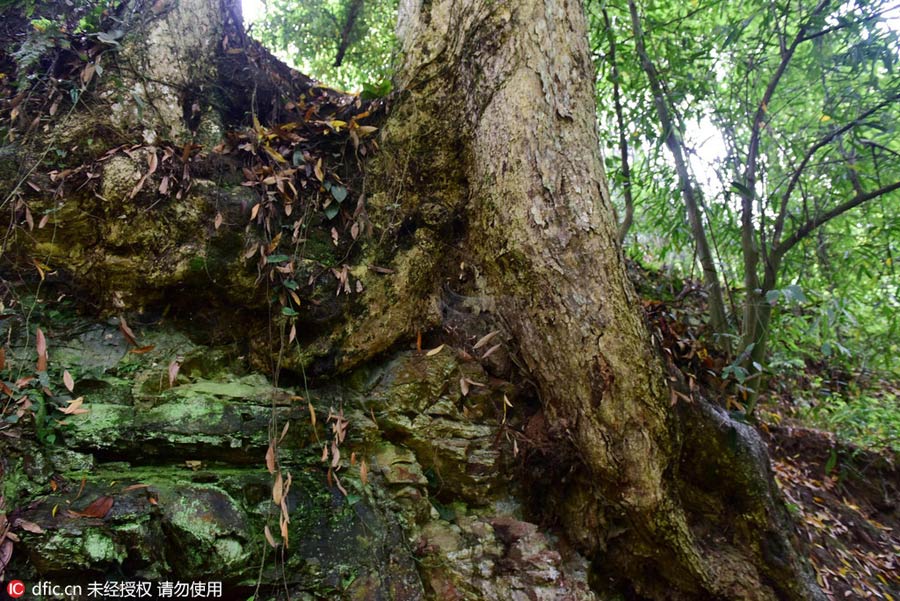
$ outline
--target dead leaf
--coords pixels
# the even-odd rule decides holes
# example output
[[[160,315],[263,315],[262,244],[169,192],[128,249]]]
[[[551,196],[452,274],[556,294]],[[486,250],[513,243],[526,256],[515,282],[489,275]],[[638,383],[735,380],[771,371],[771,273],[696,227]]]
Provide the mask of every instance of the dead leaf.
[[[129,326],[124,316],[119,316],[119,328],[128,343],[135,347],[139,346],[136,340],[136,338],[133,332]]]
[[[313,428],[315,428],[316,424],[316,413],[314,408],[311,402],[308,402],[308,408],[310,415],[310,421]]]
[[[70,415],[76,415],[88,413],[89,410],[81,407],[84,401],[84,397],[79,397],[73,400],[67,401],[68,406],[64,408],[60,408],[60,410],[63,414]]]
[[[69,392],[73,392],[74,388],[74,381],[69,371],[64,369],[63,377],[63,381],[64,385]]]
[[[41,329],[37,327],[36,334],[36,348],[38,356],[46,356],[47,352],[47,345],[45,336]]]
[[[35,523],[19,518],[15,520],[13,526],[35,534],[40,534],[45,531]]]
[[[135,490],[147,488],[151,485],[147,484],[137,483],[139,484],[134,484],[126,487],[122,490],[123,494],[125,492],[129,492]]]
[[[81,75],[81,79],[84,86],[86,86],[91,80],[96,70],[96,67],[94,63],[88,63],[82,71]]]
[[[132,349],[129,352],[132,354],[144,354],[151,351],[156,347],[152,344]]]
[[[170,387],[174,386],[180,367],[180,365],[177,360],[173,360],[168,366],[168,370],[169,385]]]
[[[114,503],[114,499],[109,496],[101,496],[90,504],[82,511],[68,511],[69,514],[77,517],[94,518],[102,519],[109,513]]]
[[[191,470],[195,471],[199,470],[202,466],[202,461],[198,460],[186,460],[185,463],[186,467],[190,468]]]
[[[6,352],[4,347],[0,347],[0,370],[1,372],[4,368],[5,370],[6,360]]]
[[[465,377],[460,379],[460,384],[461,392],[463,396],[467,396],[469,391],[468,381]]]
[[[274,446],[270,441],[265,457],[267,469],[271,475],[275,473],[275,453]]]
[[[339,447],[336,439],[333,439],[331,451],[332,455],[331,467],[335,469],[339,467],[340,463],[340,458],[341,456]]]
[[[349,496],[347,492],[341,484],[339,479],[336,473],[334,475],[334,480],[337,487],[340,491],[345,497]]]
[[[280,471],[276,476],[272,489],[272,495],[273,501],[276,505],[280,505],[281,501],[283,497],[283,480]]]
[[[360,480],[363,485],[366,485],[368,480],[368,470],[366,462],[364,458],[360,463]]]
[[[278,442],[281,443],[285,437],[288,431],[290,425],[290,421],[286,422],[279,437]]]
[[[322,160],[323,159],[319,158],[314,168],[315,175],[320,182],[324,182],[324,174],[322,168]]]
[[[270,530],[268,525],[265,525],[264,530],[264,534],[267,541],[272,548],[277,548],[277,544]]]
[[[485,359],[499,349],[502,345],[502,343],[498,343],[492,347],[482,355],[481,359]]]
[[[476,343],[472,349],[476,350],[484,346],[499,333],[499,330],[495,330],[484,336],[476,342]]]
[[[218,211],[217,213],[214,220],[214,230],[218,230],[222,224],[223,220],[222,214]]]
[[[445,345],[441,343],[441,345],[433,349],[429,350],[426,354],[427,357],[430,357],[436,355],[442,351]]]
[[[289,532],[288,527],[289,521],[288,517],[283,513],[280,518],[280,530],[285,546],[288,547],[289,536]]]

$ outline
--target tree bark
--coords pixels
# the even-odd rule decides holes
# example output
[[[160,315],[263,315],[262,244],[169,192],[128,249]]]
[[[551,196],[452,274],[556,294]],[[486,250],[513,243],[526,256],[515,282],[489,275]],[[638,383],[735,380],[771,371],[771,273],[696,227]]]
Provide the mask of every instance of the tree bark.
[[[625,274],[605,178],[600,164],[593,106],[592,71],[581,3],[571,0],[492,2],[476,0],[406,0],[401,3],[398,31],[405,60],[398,76],[398,87],[409,91],[385,130],[388,152],[406,149],[409,160],[401,173],[415,173],[419,186],[408,176],[402,187],[409,203],[441,201],[451,213],[461,215],[467,226],[460,242],[461,254],[477,264],[481,290],[516,342],[518,352],[538,386],[551,432],[571,444],[578,456],[578,473],[556,482],[557,498],[543,500],[558,507],[558,517],[571,539],[595,560],[599,573],[627,581],[639,594],[656,598],[804,599],[820,596],[783,530],[787,523],[768,474],[764,452],[748,431],[707,407],[682,408],[685,419],[705,426],[684,428],[671,407],[664,371],[638,310],[636,297]],[[735,515],[722,504],[725,490],[747,508],[743,515]],[[741,532],[724,541],[710,534],[729,520],[728,530]],[[720,510],[685,509],[685,501],[697,503],[702,498]],[[722,479],[710,488],[708,469]],[[731,451],[723,439],[739,439]],[[769,547],[778,548],[777,559],[766,553]]]

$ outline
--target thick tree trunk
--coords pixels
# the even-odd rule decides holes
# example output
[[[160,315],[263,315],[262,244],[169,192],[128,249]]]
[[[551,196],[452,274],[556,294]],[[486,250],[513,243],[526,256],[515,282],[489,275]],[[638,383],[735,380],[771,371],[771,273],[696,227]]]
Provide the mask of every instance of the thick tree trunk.
[[[602,571],[627,578],[639,593],[658,598],[802,599],[817,595],[780,528],[785,526],[757,443],[740,438],[731,452],[722,440],[729,433],[748,433],[710,409],[685,410],[688,419],[714,425],[687,429],[684,441],[670,403],[664,372],[639,313],[634,293],[626,277],[598,151],[592,92],[593,77],[581,4],[572,0],[493,2],[474,0],[402,1],[399,28],[405,62],[399,76],[400,87],[410,91],[387,128],[390,151],[407,150],[403,173],[415,173],[419,186],[409,178],[403,186],[409,202],[440,203],[467,223],[462,254],[477,263],[481,288],[516,341],[518,352],[537,381],[551,433],[570,442],[584,470],[557,485],[559,518],[578,547],[594,556]],[[682,498],[716,497],[725,489],[748,505],[745,515],[734,516],[722,502],[706,499],[720,512],[685,512]],[[738,533],[730,540],[713,539],[714,523],[732,519]],[[710,469],[717,471],[718,489],[702,490]],[[777,560],[766,553],[766,545],[780,548]],[[678,466],[689,455],[699,464]],[[752,469],[738,465],[755,456]]]

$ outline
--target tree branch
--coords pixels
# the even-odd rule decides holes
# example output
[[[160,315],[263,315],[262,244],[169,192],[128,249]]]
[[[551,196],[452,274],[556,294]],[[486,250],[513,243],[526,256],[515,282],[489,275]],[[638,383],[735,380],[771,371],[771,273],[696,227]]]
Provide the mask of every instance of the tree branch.
[[[805,169],[816,152],[830,143],[836,138],[856,126],[876,112],[900,99],[900,93],[895,93],[846,124],[829,132],[810,147],[805,154],[800,164],[794,171],[783,194],[778,215],[776,219],[772,244],[778,246],[787,212],[788,201]]]
[[[788,251],[817,228],[831,220],[868,201],[900,189],[900,180],[868,193],[860,194],[824,213],[808,221],[799,228],[773,251],[773,255],[780,260]]]
[[[341,32],[341,38],[336,57],[333,67],[340,67],[346,52],[350,44],[350,35],[363,5],[364,0],[354,0],[349,8],[345,22]]]
[[[616,41],[608,11],[604,8],[602,12],[609,45],[609,61],[611,66],[613,82],[613,95],[617,126],[619,133],[619,148],[622,168],[623,192],[625,203],[625,214],[619,226],[618,234],[620,243],[623,243],[633,221],[634,209],[632,186],[628,156],[628,146],[619,83],[620,79],[616,54]]]

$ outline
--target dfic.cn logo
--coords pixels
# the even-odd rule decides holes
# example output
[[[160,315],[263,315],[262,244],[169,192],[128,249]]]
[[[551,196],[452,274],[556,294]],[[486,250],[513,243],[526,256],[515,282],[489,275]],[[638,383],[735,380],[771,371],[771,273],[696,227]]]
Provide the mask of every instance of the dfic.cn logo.
[[[9,596],[13,598],[18,598],[23,596],[25,592],[25,585],[22,581],[18,580],[11,580],[7,585],[6,590]]]

